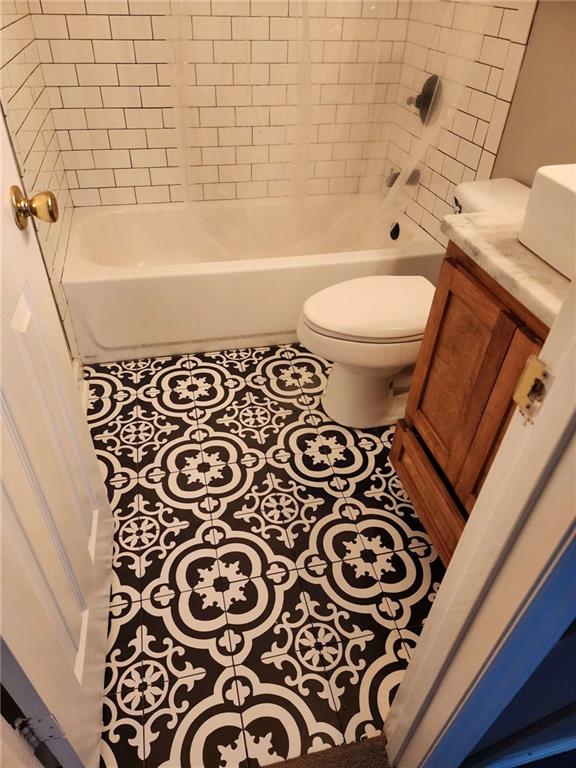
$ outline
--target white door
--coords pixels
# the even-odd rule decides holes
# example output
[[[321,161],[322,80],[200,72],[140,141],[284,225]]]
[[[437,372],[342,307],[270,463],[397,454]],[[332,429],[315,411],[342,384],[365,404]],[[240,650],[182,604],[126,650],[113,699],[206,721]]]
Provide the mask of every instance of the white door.
[[[98,767],[108,596],[111,575],[112,525],[109,505],[86,423],[73,369],[33,227],[20,231],[14,222],[8,201],[10,185],[21,184],[4,122],[0,117],[1,145],[1,277],[2,368],[0,398],[2,436],[1,509],[1,592],[2,682],[27,717],[43,719],[37,724],[39,733],[47,727],[45,716],[53,715],[64,734],[50,742],[50,749],[64,766]]]

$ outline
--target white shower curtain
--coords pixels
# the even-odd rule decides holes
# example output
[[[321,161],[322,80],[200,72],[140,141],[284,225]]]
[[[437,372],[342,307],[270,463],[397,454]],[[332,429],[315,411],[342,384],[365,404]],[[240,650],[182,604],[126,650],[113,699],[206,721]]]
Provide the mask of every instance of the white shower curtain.
[[[328,216],[318,214],[318,179],[315,175],[316,158],[320,157],[316,113],[321,109],[321,82],[314,82],[310,15],[314,8],[310,0],[291,0],[291,9],[299,12],[299,29],[296,101],[291,111],[293,118],[286,126],[290,155],[285,165],[284,183],[276,185],[274,199],[282,204],[291,241],[282,243],[284,253],[315,253],[322,238],[353,238],[360,249],[374,242],[374,237],[394,223],[394,210],[405,210],[419,187],[407,184],[414,171],[427,172],[424,162],[427,151],[437,140],[442,127],[449,126],[460,101],[466,96],[465,84],[478,51],[470,44],[470,37],[444,26],[445,4],[434,0],[414,0],[407,25],[407,40],[398,42],[403,48],[398,83],[381,83],[381,72],[385,65],[385,43],[373,46],[370,81],[362,85],[362,102],[348,105],[351,123],[355,120],[354,110],[362,110],[366,117],[364,134],[358,136],[362,146],[361,156],[355,163],[356,175],[353,189],[348,185],[341,194],[332,193]],[[187,207],[186,217],[194,218],[202,180],[209,171],[200,165],[204,134],[197,118],[202,94],[190,86],[196,83],[194,58],[187,53],[193,40],[189,3],[185,0],[170,0],[171,14],[169,28],[174,115],[178,136],[184,201]],[[242,238],[242,251],[249,254],[255,234],[248,211],[255,199],[234,200],[234,217],[230,224],[223,218],[210,236],[211,244],[222,256]],[[441,83],[434,96],[432,108],[424,124],[420,121],[416,107],[405,102],[417,96],[426,78],[434,73]],[[479,1],[475,28],[480,36],[485,26],[490,5]],[[370,205],[354,205],[358,198],[370,196]],[[424,28],[428,30],[427,39],[419,39]],[[235,230],[226,236],[228,225]],[[390,176],[398,174],[392,186]],[[371,0],[375,5],[387,0]]]

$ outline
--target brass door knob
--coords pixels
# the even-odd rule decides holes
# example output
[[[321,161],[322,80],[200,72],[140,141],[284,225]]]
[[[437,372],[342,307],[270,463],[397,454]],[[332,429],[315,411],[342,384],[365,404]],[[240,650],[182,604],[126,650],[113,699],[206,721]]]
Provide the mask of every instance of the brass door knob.
[[[10,187],[10,203],[15,221],[19,229],[24,230],[27,226],[29,217],[34,216],[48,223],[53,223],[57,221],[59,213],[57,201],[55,196],[52,192],[46,191],[38,193],[30,199],[26,198],[21,189],[17,186]]]

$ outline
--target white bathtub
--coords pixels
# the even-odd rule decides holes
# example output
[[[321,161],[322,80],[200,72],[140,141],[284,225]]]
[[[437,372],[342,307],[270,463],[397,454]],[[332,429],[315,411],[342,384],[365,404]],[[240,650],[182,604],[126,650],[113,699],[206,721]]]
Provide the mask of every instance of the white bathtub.
[[[294,340],[297,317],[304,299],[318,290],[345,279],[372,274],[422,274],[435,282],[442,255],[441,246],[402,214],[388,214],[363,238],[365,224],[381,206],[381,198],[373,195],[315,197],[304,212],[294,212],[295,202],[286,199],[198,203],[188,208],[181,204],[83,208],[75,210],[63,277],[64,288],[83,361],[111,361],[131,358],[289,342]],[[400,236],[394,242],[389,233],[395,221],[400,224]]]

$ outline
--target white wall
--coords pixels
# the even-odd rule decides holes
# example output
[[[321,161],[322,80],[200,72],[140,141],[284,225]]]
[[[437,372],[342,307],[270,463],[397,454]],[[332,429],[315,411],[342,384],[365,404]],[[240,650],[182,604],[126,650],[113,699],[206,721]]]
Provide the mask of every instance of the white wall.
[[[546,0],[539,4],[514,98],[494,168],[494,175],[511,177],[531,186],[535,170],[544,165],[576,163],[576,2]]]

